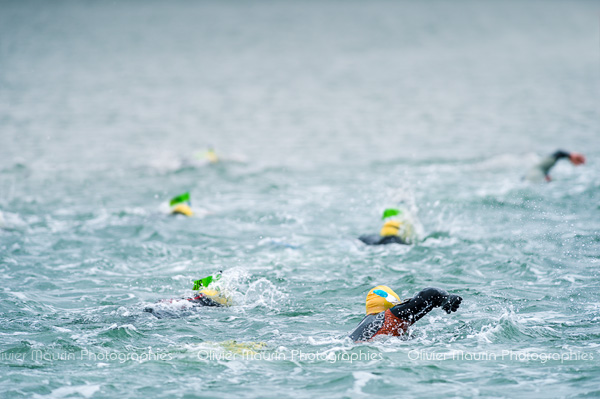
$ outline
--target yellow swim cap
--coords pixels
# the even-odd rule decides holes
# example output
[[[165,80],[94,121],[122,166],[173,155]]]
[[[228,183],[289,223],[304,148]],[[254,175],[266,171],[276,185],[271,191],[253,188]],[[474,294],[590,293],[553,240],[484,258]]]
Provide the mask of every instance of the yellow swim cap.
[[[188,204],[177,204],[171,211],[172,214],[182,214],[186,216],[193,216],[193,212]]]
[[[394,236],[398,235],[399,230],[401,223],[400,221],[395,220],[392,220],[385,222],[380,232],[380,235],[384,237],[390,236]]]
[[[231,306],[233,302],[231,297],[227,295],[221,291],[212,289],[204,289],[199,291],[199,293],[203,294],[210,299],[215,302],[219,303],[220,305],[227,306]]]
[[[214,150],[210,149],[206,152],[206,158],[212,163],[216,163],[220,160],[219,159]]]
[[[366,298],[366,314],[376,314],[384,311],[394,306],[394,304],[390,303],[385,299],[380,296],[373,293],[374,290],[382,290],[391,295],[400,301],[399,297],[393,290],[386,286],[380,285],[370,290]]]

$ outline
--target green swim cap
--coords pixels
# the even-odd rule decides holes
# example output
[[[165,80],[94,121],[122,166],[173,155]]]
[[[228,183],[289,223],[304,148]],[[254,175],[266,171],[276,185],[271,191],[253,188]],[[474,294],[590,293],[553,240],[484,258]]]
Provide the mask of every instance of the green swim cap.
[[[182,203],[191,201],[190,200],[190,196],[189,192],[186,192],[186,193],[179,195],[175,197],[170,200],[170,206],[173,206]]]
[[[389,209],[385,209],[383,213],[382,220],[383,220],[390,217],[398,215],[402,213],[399,209],[393,208],[387,208]]]
[[[218,281],[221,277],[221,272],[220,272],[215,275],[215,276],[211,275],[201,279],[197,280],[194,281],[193,291],[194,290],[200,290],[202,286],[203,287],[207,288],[213,280],[214,281]]]

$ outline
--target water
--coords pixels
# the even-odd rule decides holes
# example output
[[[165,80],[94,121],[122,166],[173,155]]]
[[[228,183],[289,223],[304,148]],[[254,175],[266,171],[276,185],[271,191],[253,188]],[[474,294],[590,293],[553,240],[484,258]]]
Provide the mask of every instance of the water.
[[[598,3],[581,1],[527,2],[334,2],[179,2],[19,1],[0,4],[0,271],[3,281],[0,291],[0,390],[2,397],[155,397],[282,397],[294,389],[294,397],[440,396],[459,397],[595,397],[600,395],[599,306],[600,179],[598,127]],[[409,337],[355,345],[344,338],[363,318],[365,293],[376,284],[387,284],[405,298],[427,286],[438,286],[464,297],[460,311],[449,316],[437,309],[414,326]],[[157,318],[142,310],[157,301],[191,294],[191,281],[221,269],[237,305],[228,309],[174,310],[176,317]],[[380,212],[400,199],[412,208],[424,230],[417,246],[372,248],[361,245],[354,237],[378,231]],[[520,181],[530,165],[558,147],[587,154],[588,165],[576,168],[564,161],[553,170],[554,183],[537,185]],[[197,216],[190,219],[165,215],[168,199],[189,189]],[[210,166],[193,155],[213,145],[223,162]],[[260,342],[250,359],[233,342]]]

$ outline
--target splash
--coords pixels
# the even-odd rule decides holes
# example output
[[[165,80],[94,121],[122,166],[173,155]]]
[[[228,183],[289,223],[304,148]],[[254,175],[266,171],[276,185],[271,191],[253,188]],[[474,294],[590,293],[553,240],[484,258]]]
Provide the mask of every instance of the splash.
[[[388,195],[392,203],[394,203],[396,208],[401,211],[400,214],[395,216],[394,218],[401,222],[400,228],[398,234],[409,244],[414,244],[424,237],[424,228],[421,222],[417,216],[419,210],[416,203],[414,192],[410,188],[404,187],[392,189]]]
[[[288,295],[279,290],[274,284],[265,278],[262,278],[250,284],[244,296],[243,305],[248,308],[260,307],[264,307],[275,310],[279,310],[281,303],[287,299]]]

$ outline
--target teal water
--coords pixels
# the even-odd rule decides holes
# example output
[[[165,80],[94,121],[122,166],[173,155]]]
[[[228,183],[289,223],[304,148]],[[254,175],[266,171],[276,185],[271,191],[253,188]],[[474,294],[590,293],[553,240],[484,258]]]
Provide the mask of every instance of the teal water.
[[[600,232],[598,3],[582,1],[273,2],[177,1],[170,2],[28,1],[0,2],[0,397],[12,398],[375,397],[600,397],[600,295],[598,279]],[[387,284],[405,298],[430,285],[460,294],[465,300],[458,312],[449,316],[437,309],[416,324],[408,336],[355,345],[344,337],[363,319],[365,294],[377,284]],[[173,316],[159,319],[142,310],[159,300],[191,295],[191,281],[223,269],[223,282],[234,295],[235,307],[193,310],[170,306]],[[423,226],[419,242],[413,246],[365,247],[355,237],[379,231],[381,211],[401,199]],[[556,165],[552,184],[530,184],[520,179],[538,158],[559,148],[585,153],[589,163],[576,168],[566,162]],[[190,190],[195,218],[171,217],[166,214],[169,197]],[[243,356],[225,341],[265,343],[253,356]],[[213,165],[196,159],[194,154],[213,145],[223,161]]]

